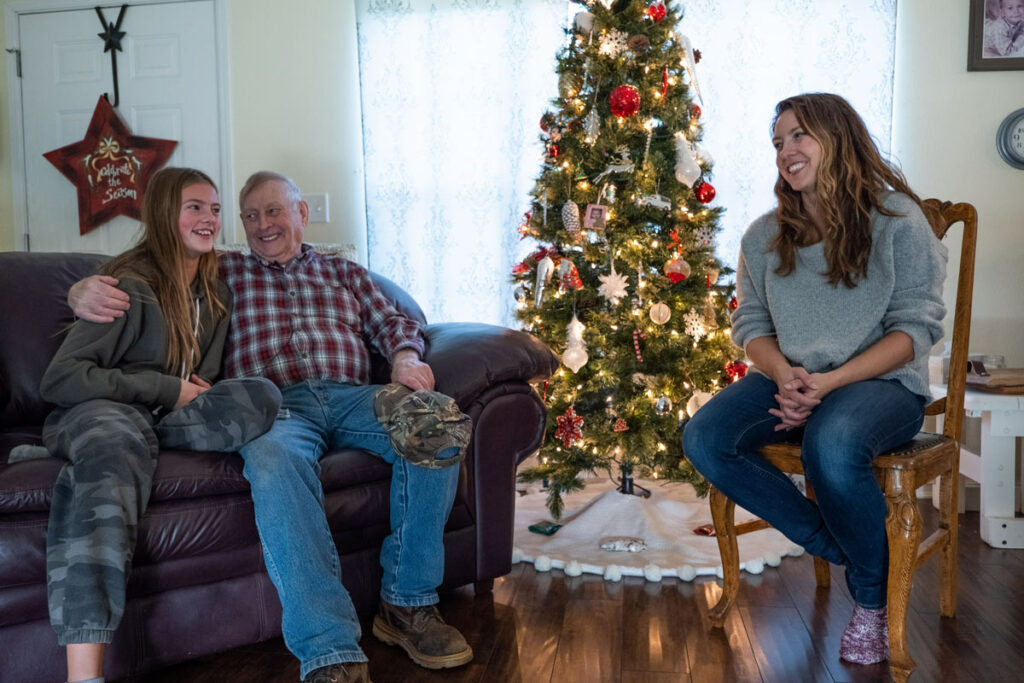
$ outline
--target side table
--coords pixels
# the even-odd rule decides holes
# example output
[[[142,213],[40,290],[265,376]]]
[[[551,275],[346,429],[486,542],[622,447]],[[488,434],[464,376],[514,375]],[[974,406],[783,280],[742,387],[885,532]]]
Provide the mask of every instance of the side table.
[[[992,547],[1003,548],[1024,548],[1024,517],[1016,516],[1016,441],[1024,436],[1024,395],[1007,395],[981,392],[968,389],[965,393],[965,409],[967,417],[981,417],[980,454],[961,448],[960,473],[980,484],[980,534],[982,539]],[[945,390],[944,386],[931,385],[932,396],[942,396]],[[940,415],[938,429],[942,427]]]

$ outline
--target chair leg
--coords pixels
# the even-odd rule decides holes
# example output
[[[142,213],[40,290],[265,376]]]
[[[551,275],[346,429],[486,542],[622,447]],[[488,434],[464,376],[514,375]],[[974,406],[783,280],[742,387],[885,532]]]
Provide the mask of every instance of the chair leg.
[[[820,557],[814,556],[813,561],[816,583],[819,588],[826,588],[830,587],[830,581],[831,577],[830,572],[830,567],[829,562]]]
[[[739,560],[737,538],[735,523],[735,504],[716,488],[712,487],[709,494],[709,503],[719,548],[723,571],[723,579],[722,594],[717,604],[708,610],[712,626],[722,627],[726,616],[736,600],[739,588]]]
[[[911,473],[904,473],[898,470],[890,470],[886,481],[885,492],[888,509],[886,523],[889,551],[889,560],[887,598],[890,652],[889,667],[894,680],[898,683],[905,682],[917,666],[907,650],[906,625],[907,612],[923,525],[915,494]]]
[[[958,523],[959,467],[958,462],[954,462],[952,471],[939,477],[940,493],[940,527],[944,528],[947,535],[940,560],[940,597],[939,602],[940,612],[945,618],[954,616],[957,604],[958,582]]]
[[[491,593],[493,591],[494,583],[494,579],[486,579],[474,582],[475,595],[479,595]]]

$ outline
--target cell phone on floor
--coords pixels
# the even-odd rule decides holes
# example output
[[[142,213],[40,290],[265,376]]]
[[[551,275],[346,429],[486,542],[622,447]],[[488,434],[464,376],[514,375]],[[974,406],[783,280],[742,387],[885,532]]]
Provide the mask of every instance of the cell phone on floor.
[[[556,531],[562,527],[562,525],[545,520],[529,526],[528,529],[531,532],[543,535],[549,536],[553,535]]]

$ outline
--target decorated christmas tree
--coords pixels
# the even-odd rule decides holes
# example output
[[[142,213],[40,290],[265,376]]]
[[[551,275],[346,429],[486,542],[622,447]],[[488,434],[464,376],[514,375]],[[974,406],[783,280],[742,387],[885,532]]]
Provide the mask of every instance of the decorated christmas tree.
[[[567,31],[567,42],[557,55],[559,95],[539,120],[545,152],[543,167],[533,189],[531,206],[518,228],[522,238],[536,240],[536,249],[513,269],[518,316],[524,328],[549,344],[561,357],[563,366],[540,389],[550,413],[539,465],[520,471],[522,481],[543,481],[549,488],[548,507],[556,518],[562,514],[562,494],[584,487],[579,474],[603,471],[619,480],[622,493],[638,492],[632,477],[688,481],[702,494],[708,487],[686,458],[681,445],[682,425],[714,392],[746,371],[728,334],[729,309],[735,305],[727,270],[714,254],[721,210],[712,204],[716,193],[710,181],[712,159],[701,145],[701,96],[696,67],[701,55],[678,29],[682,13],[673,2],[632,0],[577,0],[582,6]]]

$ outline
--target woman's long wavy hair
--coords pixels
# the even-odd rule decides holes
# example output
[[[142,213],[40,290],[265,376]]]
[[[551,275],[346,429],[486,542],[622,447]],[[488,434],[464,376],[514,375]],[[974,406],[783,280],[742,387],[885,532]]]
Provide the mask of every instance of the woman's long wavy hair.
[[[840,96],[824,93],[808,93],[785,99],[778,103],[772,123],[772,131],[784,111],[792,110],[800,126],[822,147],[822,157],[817,171],[816,191],[824,223],[822,235],[802,203],[801,194],[793,189],[780,173],[773,189],[778,200],[777,217],[780,230],[768,247],[778,253],[780,261],[776,274],[787,276],[795,270],[795,248],[810,245],[822,237],[828,266],[827,279],[834,286],[841,282],[848,288],[855,287],[859,279],[866,277],[871,245],[871,210],[887,216],[895,215],[883,206],[883,194],[890,189],[908,195],[920,206],[921,200],[910,188],[900,170],[882,158],[862,119],[848,102]]]
[[[167,167],[156,172],[149,181],[141,207],[143,233],[136,244],[104,265],[100,272],[116,277],[131,276],[145,282],[154,292],[163,315],[168,333],[166,368],[167,374],[188,378],[201,358],[196,337],[197,313],[191,297],[191,283],[187,279],[185,251],[179,229],[183,190],[191,185],[208,184],[216,190],[216,185],[208,175],[196,169]],[[196,276],[216,316],[227,315],[226,307],[217,294],[218,269],[216,253],[212,250],[200,256]]]

